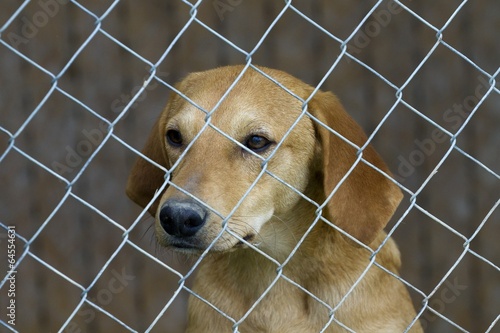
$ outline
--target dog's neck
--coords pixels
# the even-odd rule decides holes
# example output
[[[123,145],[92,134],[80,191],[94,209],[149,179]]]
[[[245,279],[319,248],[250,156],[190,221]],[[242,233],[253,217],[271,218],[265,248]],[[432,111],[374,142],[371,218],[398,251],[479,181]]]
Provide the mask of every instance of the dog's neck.
[[[342,268],[342,262],[346,262],[346,256],[355,256],[351,262],[360,263],[359,267],[351,267],[356,271],[365,267],[363,263],[368,261],[370,253],[367,249],[359,247],[352,241],[347,240],[342,234],[333,227],[317,217],[318,206],[313,205],[310,201],[300,198],[294,208],[281,215],[275,215],[264,225],[253,243],[263,254],[250,248],[239,249],[231,253],[228,259],[234,263],[245,263],[246,267],[257,267],[253,264],[263,267],[268,266],[274,277],[276,269],[280,269],[280,265],[287,263],[284,267],[288,274],[304,277],[308,275],[306,271],[310,270],[311,275],[317,273],[320,265],[338,265]],[[321,186],[316,185],[323,180],[314,175],[304,192],[304,196],[321,205],[326,199]],[[323,258],[318,252],[331,253],[324,263],[312,263],[310,258]],[[385,232],[381,233],[370,246],[374,251],[385,238]],[[299,270],[296,272],[289,271],[293,268]],[[396,246],[391,242],[386,246]],[[242,267],[239,271],[245,271],[244,267]],[[384,255],[385,249],[379,256]]]
[[[369,263],[370,252],[349,242],[334,228],[316,217],[317,207],[302,198],[289,213],[274,217],[264,225],[254,243],[259,251],[251,248],[241,248],[229,253],[216,253],[206,257],[200,268],[201,279],[197,279],[198,290],[205,290],[204,285],[215,285],[225,290],[237,290],[239,299],[246,302],[244,308],[251,306],[272,284],[273,286],[268,298],[272,300],[297,297],[297,303],[305,300],[304,295],[293,283],[299,285],[321,299],[327,300],[329,304],[337,304],[348,291],[355,279],[361,275]],[[396,273],[399,266],[399,258],[393,242],[389,241],[376,257],[387,267]],[[307,192],[307,196],[316,202],[324,202],[324,195],[319,192]],[[372,245],[375,249],[386,236],[382,232]],[[224,285],[220,285],[220,276],[226,276]],[[349,283],[335,284],[337,281],[349,281]],[[316,302],[306,303],[305,307]],[[337,285],[332,289],[332,284]],[[337,292],[332,295],[332,290]]]
[[[273,216],[262,228],[253,243],[262,253],[250,248],[239,249],[231,253],[228,258],[233,264],[244,263],[244,267],[239,267],[236,271],[244,272],[247,267],[261,267],[263,273],[268,267],[271,276],[275,276],[275,271],[285,263],[284,268],[288,275],[307,276],[305,271],[309,269],[314,270],[318,269],[310,262],[310,258],[321,257],[312,253],[319,251],[324,251],[326,247],[334,247],[341,252],[344,246],[352,247],[336,230],[319,219],[316,214],[318,207],[307,200],[300,198],[294,208],[283,214]],[[320,186],[308,186],[304,192],[305,196],[318,203],[322,203],[325,198]],[[291,272],[291,267],[298,269],[298,272]],[[287,264],[292,260],[294,264]],[[342,260],[341,253],[338,259]],[[336,258],[328,258],[334,260]]]
[[[316,240],[328,235],[324,235],[319,238],[309,236],[312,233],[316,233],[324,227],[324,223],[317,217],[318,206],[303,198],[299,198],[295,204],[294,208],[282,213],[277,212],[261,229],[257,238],[260,243],[258,247],[267,254],[279,262],[285,262],[291,254],[297,251],[303,252],[312,250],[318,245]],[[319,204],[323,203],[325,199],[321,186],[317,186],[318,179],[312,178],[304,191],[304,196]],[[312,237],[315,241],[311,242]],[[332,238],[332,235],[327,236]]]

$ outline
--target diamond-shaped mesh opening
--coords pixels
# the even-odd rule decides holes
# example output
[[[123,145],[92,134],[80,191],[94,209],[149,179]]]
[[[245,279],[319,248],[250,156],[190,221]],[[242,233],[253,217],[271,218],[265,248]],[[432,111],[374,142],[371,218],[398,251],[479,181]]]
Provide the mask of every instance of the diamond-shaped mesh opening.
[[[39,2],[29,2],[6,28],[2,33],[2,40],[39,65],[54,73],[58,72],[91,34],[95,28],[95,23],[94,19],[71,2],[63,1],[41,1]],[[68,29],[62,31],[58,30],[61,25],[67,25]],[[45,43],[48,39],[51,43]]]
[[[60,328],[70,315],[73,309],[79,303],[81,291],[78,287],[61,276],[57,269],[48,266],[48,264],[42,261],[37,257],[33,258],[29,253],[20,263],[14,276],[14,280],[7,280],[7,282],[2,288],[2,297],[0,303],[6,309],[10,304],[10,300],[14,297],[8,297],[9,290],[14,290],[16,300],[29,299],[29,302],[15,302],[15,314],[22,312],[26,313],[25,318],[20,318],[16,315],[14,323],[17,331],[36,331],[40,327],[44,327],[48,330],[54,331]],[[54,307],[45,306],[41,307],[36,311],[31,311],[33,304],[45,304],[48,298]],[[21,254],[21,242],[17,240],[18,248],[18,253]],[[5,257],[2,253],[2,261],[5,261]],[[6,320],[13,320],[6,316]],[[11,281],[15,284],[11,287]],[[7,277],[12,278],[12,274]],[[1,239],[3,244],[4,238]]]
[[[428,301],[428,310],[424,312],[421,320],[424,328],[430,331],[438,331],[443,330],[447,331],[454,327],[459,330],[474,331],[487,331],[492,322],[496,319],[497,313],[497,309],[482,309],[481,303],[486,302],[495,296],[495,286],[491,285],[485,278],[488,274],[492,274],[493,267],[480,259],[468,253],[461,260],[451,273],[451,274],[441,281],[439,288],[433,290],[433,295]],[[474,282],[474,278],[478,280],[486,283],[482,288]],[[470,318],[464,313],[474,313],[474,319]]]
[[[31,246],[31,252],[73,280],[82,285],[88,285],[97,273],[98,267],[103,265],[118,247],[122,240],[123,231],[116,227],[106,218],[91,210],[74,197],[70,196],[52,218],[47,223],[42,231],[33,242]],[[108,245],[96,252],[90,244],[104,242]],[[76,237],[66,237],[59,239],[54,236],[58,234],[67,235],[79,235]]]
[[[91,132],[87,128],[99,127],[98,119],[79,104],[57,92],[53,92],[39,110],[18,135],[15,141],[15,145],[57,173],[65,177],[70,177],[79,171],[99,144],[98,139],[94,140]],[[46,133],[55,133],[51,137]]]
[[[430,212],[436,217],[442,220],[454,229],[467,237],[471,237],[473,233],[486,215],[495,205],[498,199],[497,195],[499,188],[498,184],[494,185],[495,176],[470,159],[454,149],[441,166],[438,171],[427,184],[419,196],[422,200],[422,207]],[[447,196],[436,196],[437,189],[442,188],[454,188]],[[473,196],[467,189],[471,186],[469,182],[473,183],[484,184],[477,189]],[[452,183],[446,175],[453,175],[455,180]]]
[[[6,225],[16,225],[18,234],[30,239],[39,229],[48,218],[64,199],[67,193],[66,185],[51,172],[50,168],[44,169],[38,161],[29,159],[25,156],[23,151],[19,151],[14,147],[10,146],[7,153],[2,160],[2,174],[0,174],[0,179],[2,183],[2,188],[16,189],[12,192],[2,191],[0,198],[1,215],[0,220]],[[50,195],[44,195],[47,188],[50,188]],[[40,193],[37,195],[32,195],[33,192]]]
[[[142,87],[144,81],[149,78],[152,66],[143,60],[138,58],[105,36],[98,34],[90,41],[70,66],[67,71],[58,81],[58,88],[62,90],[94,112],[112,122],[132,99],[139,89],[132,91],[133,87]],[[87,84],[92,86],[92,82],[101,82],[110,88],[104,91],[94,84],[95,89],[81,90],[81,84]],[[116,59],[114,66],[108,66],[100,61],[103,52],[109,56]],[[75,76],[79,78],[78,83],[74,81]],[[124,92],[130,89],[130,93]]]

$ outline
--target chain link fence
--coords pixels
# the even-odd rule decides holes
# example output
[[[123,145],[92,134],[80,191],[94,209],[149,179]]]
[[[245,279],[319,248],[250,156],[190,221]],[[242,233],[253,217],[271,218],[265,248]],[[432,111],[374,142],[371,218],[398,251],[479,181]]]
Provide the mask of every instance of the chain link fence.
[[[461,139],[481,113],[491,113],[493,121],[498,120],[499,94],[497,79],[500,67],[484,68],[446,39],[449,28],[468,6],[468,1],[456,2],[440,24],[419,12],[411,1],[372,1],[344,35],[337,34],[318,22],[318,12],[304,10],[295,1],[275,2],[278,7],[252,47],[243,47],[231,32],[223,28],[230,16],[247,5],[244,0],[180,1],[167,10],[184,12],[182,23],[154,59],[136,50],[121,32],[107,22],[124,13],[119,0],[103,4],[98,11],[91,2],[59,0],[25,1],[10,5],[0,16],[0,53],[7,59],[16,59],[34,70],[43,80],[37,100],[31,108],[23,107],[32,104],[23,100],[18,105],[21,111],[1,105],[0,131],[3,143],[0,153],[0,173],[8,186],[1,186],[2,197],[13,197],[17,205],[23,205],[25,193],[49,207],[35,224],[26,229],[29,220],[9,213],[16,210],[5,201],[0,207],[1,245],[6,267],[0,287],[3,301],[0,322],[3,331],[21,332],[27,311],[52,306],[51,300],[55,293],[64,293],[66,301],[58,305],[66,310],[57,313],[65,318],[51,322],[49,310],[38,310],[38,325],[57,326],[60,332],[99,331],[98,321],[112,322],[115,331],[175,331],[172,321],[162,322],[168,312],[186,305],[175,303],[192,293],[189,280],[203,257],[187,264],[178,259],[171,259],[153,244],[145,244],[138,233],[148,232],[142,226],[148,219],[145,212],[127,210],[131,223],[124,223],[93,200],[92,195],[102,189],[86,185],[87,177],[94,164],[113,150],[120,150],[132,157],[140,155],[139,142],[144,142],[149,128],[135,129],[137,141],[124,134],[123,124],[140,116],[153,120],[154,116],[141,109],[141,103],[155,94],[166,96],[166,91],[174,89],[171,74],[162,70],[161,65],[172,58],[176,47],[192,47],[194,52],[200,52],[200,46],[185,43],[183,38],[194,25],[216,39],[218,44],[230,49],[249,67],[254,67],[257,56],[286,15],[292,15],[315,31],[318,37],[335,43],[338,48],[334,57],[326,51],[322,61],[329,64],[314,83],[319,89],[345,63],[362,68],[393,94],[393,98],[369,132],[369,141],[374,142],[401,107],[432,129],[423,137],[411,139],[413,150],[401,152],[393,163],[394,179],[405,193],[405,203],[387,233],[397,236],[415,211],[441,229],[444,235],[441,242],[461,242],[460,250],[450,253],[451,264],[426,289],[403,274],[403,280],[414,297],[419,319],[426,328],[439,321],[451,332],[473,332],[447,309],[469,286],[452,275],[468,260],[473,260],[495,282],[492,289],[480,292],[491,293],[497,300],[489,303],[491,315],[482,323],[485,332],[496,332],[499,327],[500,312],[498,279],[500,271],[498,256],[484,255],[487,247],[497,248],[493,241],[481,243],[480,247],[473,246],[484,230],[498,230],[499,178],[497,149],[491,151],[497,156],[475,154]],[[433,212],[421,198],[452,158],[464,160],[491,185],[491,199],[468,232],[456,227],[447,217]],[[90,48],[98,51],[101,43],[111,43],[118,47],[119,54],[99,54],[95,59],[115,56],[132,58],[143,69],[141,79],[111,101],[111,116],[105,116],[91,96],[81,96],[68,82],[79,77],[73,68]],[[444,51],[473,69],[472,90],[443,112],[441,118],[434,117],[407,97],[409,88],[437,53]],[[405,69],[404,79],[397,82],[364,56],[366,49],[373,48],[378,36],[399,16],[411,17],[433,40],[413,67]],[[44,152],[53,157],[50,143],[39,151],[28,144],[33,131],[44,131],[39,122],[68,111],[51,114],[46,111],[57,97],[78,111],[70,111],[72,131],[78,132],[77,140],[63,148],[58,158],[43,157]],[[86,222],[80,222],[78,229],[85,243],[110,239],[98,268],[84,278],[80,271],[92,261],[92,255],[80,255],[74,263],[59,255],[80,245],[65,240],[65,232],[71,229],[70,213],[64,212],[75,204],[98,222],[97,234],[86,232]],[[52,38],[43,35],[45,27],[56,19],[73,26],[69,33],[86,36],[64,51],[73,50],[69,56],[60,60],[59,67],[44,65],[49,54],[35,57],[28,47],[44,48],[42,43]],[[155,267],[156,275],[168,274],[174,282],[170,295],[156,301],[153,312],[141,296],[148,281],[137,279],[143,263],[130,268],[124,264],[128,255]],[[59,184],[57,193],[24,191],[18,196],[17,185],[25,187],[29,185],[9,181],[18,170],[8,161],[15,158],[27,167],[27,172],[39,173]],[[129,295],[127,301],[138,303],[147,314],[138,326],[131,321],[123,301],[120,311],[108,304],[119,302],[126,289]],[[35,279],[19,288],[20,281],[31,271],[26,266],[36,266],[36,270],[49,272],[48,278]],[[428,163],[431,157],[436,161],[417,185],[408,181],[420,166]],[[105,162],[109,183],[113,183],[113,172],[119,167],[124,175],[132,165],[116,165],[112,159]],[[3,91],[23,99],[23,84],[9,87],[10,80],[1,83]],[[36,245],[49,234],[57,235],[57,245]],[[453,200],[453,183],[462,180],[454,178],[448,184],[448,199]],[[1,122],[16,113],[21,115],[22,122]],[[57,287],[47,288],[47,279],[66,286],[60,292]],[[208,22],[198,13],[210,10],[215,20]],[[421,249],[415,247],[409,252],[403,251],[403,262]],[[498,130],[489,135],[491,146],[499,142]],[[271,288],[281,278],[293,284],[279,269]],[[231,318],[236,333],[243,318]],[[68,14],[67,6],[79,14],[77,21]],[[296,65],[312,69],[316,64],[304,62]],[[116,60],[116,65],[121,72],[128,68]],[[109,185],[111,193],[124,187]],[[62,134],[68,125],[58,122]],[[483,181],[473,187],[481,192]],[[19,300],[23,291],[31,296]],[[24,76],[15,79],[22,81],[32,79]],[[420,43],[417,37],[407,43]],[[79,266],[74,273],[68,267]],[[498,43],[490,47],[498,50]]]

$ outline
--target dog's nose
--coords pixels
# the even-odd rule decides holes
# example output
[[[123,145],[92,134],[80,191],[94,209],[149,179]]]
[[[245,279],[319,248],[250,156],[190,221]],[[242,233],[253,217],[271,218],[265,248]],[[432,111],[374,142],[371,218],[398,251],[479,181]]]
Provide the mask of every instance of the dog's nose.
[[[191,201],[168,200],[162,207],[159,216],[160,224],[167,233],[173,236],[182,237],[187,237],[192,236],[198,232],[205,222],[206,216],[207,214],[205,209],[196,203]]]

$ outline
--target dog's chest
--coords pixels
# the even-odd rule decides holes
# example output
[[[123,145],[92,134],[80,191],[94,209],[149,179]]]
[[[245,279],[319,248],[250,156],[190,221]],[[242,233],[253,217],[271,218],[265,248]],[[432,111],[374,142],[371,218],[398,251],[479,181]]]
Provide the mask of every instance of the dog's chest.
[[[234,320],[231,325],[226,318],[219,315],[207,316],[208,306],[192,298],[190,305],[191,321],[203,321],[210,317],[210,322],[194,324],[213,327],[212,331],[225,332],[224,328],[231,328],[237,322],[239,332],[271,332],[276,333],[283,332],[292,333],[319,332],[328,320],[328,312],[325,306],[322,312],[317,309],[318,302],[298,285],[304,285],[304,281],[295,281],[290,277],[286,276],[286,272],[278,273],[275,267],[262,262],[238,269],[233,265],[231,270],[221,273],[225,265],[203,267],[198,274],[195,285],[195,292],[207,300]],[[213,272],[214,267],[218,267],[216,273]],[[222,282],[220,276],[226,276]]]

